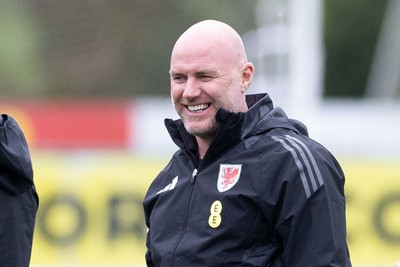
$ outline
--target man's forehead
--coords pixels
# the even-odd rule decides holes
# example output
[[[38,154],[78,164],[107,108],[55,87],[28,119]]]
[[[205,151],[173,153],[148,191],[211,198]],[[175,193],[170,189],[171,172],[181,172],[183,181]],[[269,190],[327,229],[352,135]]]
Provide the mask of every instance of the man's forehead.
[[[229,56],[225,54],[221,51],[221,47],[201,46],[195,46],[180,47],[174,50],[171,56],[170,67],[171,71],[179,70],[180,71],[185,70],[210,72],[208,71],[220,69],[227,65],[230,60]]]
[[[171,54],[171,60],[183,60],[187,61],[194,60],[199,60],[204,59],[208,60],[212,59],[220,53],[221,45],[215,42],[207,42],[204,40],[191,40],[184,43],[182,42],[177,44],[174,48]]]
[[[213,69],[217,68],[221,69],[225,68],[229,65],[233,66],[245,61],[240,49],[236,50],[228,44],[224,43],[212,42],[208,43],[200,40],[198,41],[191,40],[191,42],[177,44],[172,51],[170,65],[171,69],[178,68],[190,68],[188,67],[194,68]]]
[[[198,62],[194,63],[179,63],[173,64],[172,62],[170,69],[170,74],[187,73],[217,73],[219,69],[216,65],[212,65],[207,62]]]

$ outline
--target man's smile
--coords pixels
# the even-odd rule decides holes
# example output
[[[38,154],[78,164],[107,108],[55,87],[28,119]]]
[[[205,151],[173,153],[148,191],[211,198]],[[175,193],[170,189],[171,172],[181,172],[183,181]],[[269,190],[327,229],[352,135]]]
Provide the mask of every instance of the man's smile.
[[[188,105],[187,108],[189,111],[196,112],[200,112],[207,109],[210,105],[208,104],[200,104],[198,105]]]

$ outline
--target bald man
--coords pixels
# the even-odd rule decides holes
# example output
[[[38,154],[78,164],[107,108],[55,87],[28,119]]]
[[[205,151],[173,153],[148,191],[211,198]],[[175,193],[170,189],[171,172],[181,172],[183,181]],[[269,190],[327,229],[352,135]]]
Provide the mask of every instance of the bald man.
[[[178,38],[172,51],[170,64],[171,98],[180,120],[165,119],[165,125],[172,139],[179,148],[168,164],[153,181],[144,199],[145,220],[148,228],[146,261],[148,266],[299,266],[304,267],[351,266],[346,241],[344,175],[335,158],[322,146],[308,137],[306,127],[299,122],[288,118],[282,109],[274,107],[268,94],[246,95],[254,74],[254,67],[247,59],[242,39],[232,27],[219,21],[207,20],[193,25]]]

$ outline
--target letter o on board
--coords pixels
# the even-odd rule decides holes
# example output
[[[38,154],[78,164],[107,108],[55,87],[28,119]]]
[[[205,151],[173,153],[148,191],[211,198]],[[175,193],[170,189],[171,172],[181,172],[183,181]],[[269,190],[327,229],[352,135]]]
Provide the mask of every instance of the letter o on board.
[[[378,202],[376,207],[374,211],[373,218],[374,226],[376,231],[381,238],[387,242],[396,245],[400,245],[400,220],[397,219],[400,213],[400,192],[395,192],[386,195]]]
[[[54,196],[46,201],[41,207],[41,211],[38,217],[38,229],[42,234],[46,240],[55,245],[64,246],[72,245],[81,237],[87,226],[87,219],[85,209],[78,199],[70,195],[63,194],[65,195],[60,195]]]

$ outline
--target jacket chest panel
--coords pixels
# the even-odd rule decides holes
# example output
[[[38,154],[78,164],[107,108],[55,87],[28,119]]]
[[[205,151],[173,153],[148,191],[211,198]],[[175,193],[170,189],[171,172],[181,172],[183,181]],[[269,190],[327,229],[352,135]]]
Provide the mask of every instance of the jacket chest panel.
[[[199,171],[194,182],[191,179],[191,170],[186,170],[177,174],[178,180],[173,189],[161,193],[157,202],[157,207],[153,209],[152,220],[156,223],[151,227],[155,231],[160,227],[159,232],[163,232],[167,228],[170,234],[176,234],[181,231],[187,225],[186,233],[189,235],[207,236],[228,235],[232,236],[239,235],[248,236],[252,229],[244,229],[243,224],[253,225],[255,221],[263,220],[262,215],[258,206],[259,197],[256,189],[253,183],[254,175],[257,175],[254,164],[245,160],[241,161],[222,160],[209,167]],[[175,177],[175,173],[171,177]]]

